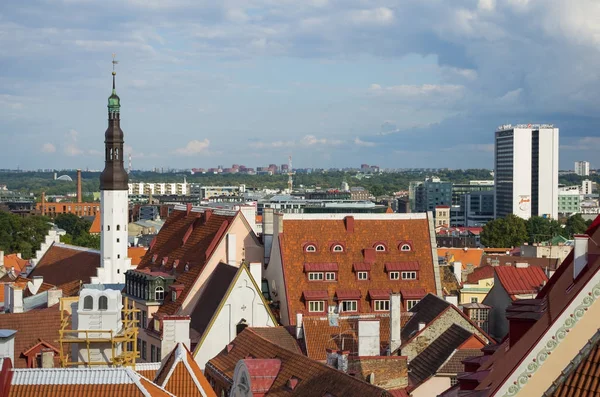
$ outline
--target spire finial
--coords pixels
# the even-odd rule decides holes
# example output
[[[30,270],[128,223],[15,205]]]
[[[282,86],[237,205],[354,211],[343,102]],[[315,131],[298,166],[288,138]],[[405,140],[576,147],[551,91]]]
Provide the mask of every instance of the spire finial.
[[[116,74],[115,67],[118,63],[118,61],[116,59],[116,55],[114,52],[112,55],[113,61],[112,59],[113,69],[112,73],[113,79],[113,93],[115,90],[115,76]]]

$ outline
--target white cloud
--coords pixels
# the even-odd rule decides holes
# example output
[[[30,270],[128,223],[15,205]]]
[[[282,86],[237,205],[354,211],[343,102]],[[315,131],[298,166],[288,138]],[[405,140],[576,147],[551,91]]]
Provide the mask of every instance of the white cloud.
[[[65,154],[69,156],[78,156],[84,153],[84,151],[72,143],[68,144],[67,144],[64,149]]]
[[[354,144],[358,146],[367,147],[372,147],[376,146],[376,143],[362,140],[358,137],[356,137],[354,141]]]
[[[395,17],[394,15],[394,11],[389,8],[385,7],[377,7],[379,8],[360,10],[354,10],[349,12],[349,20],[357,24],[370,25],[388,25],[394,22]]]
[[[478,9],[484,11],[494,11],[496,6],[496,0],[479,0],[478,5]]]
[[[44,143],[42,146],[41,151],[45,153],[55,153],[56,151],[56,146],[51,143]]]
[[[186,156],[190,156],[198,154],[207,152],[209,145],[210,147],[210,141],[207,139],[201,140],[203,141],[195,140],[189,141],[185,147],[176,149],[175,152],[182,155]]]
[[[589,150],[598,151],[600,150],[600,137],[591,136],[582,137],[577,139],[570,144],[562,145],[561,144],[560,149],[574,151],[585,151]]]
[[[343,144],[343,141],[335,139],[319,138],[313,135],[306,135],[301,139],[299,143],[303,146],[325,145],[334,146],[340,145]]]
[[[65,154],[72,157],[77,156],[84,154],[84,150],[81,149],[77,144],[78,139],[79,135],[79,132],[71,128],[66,134],[65,144],[63,149]]]
[[[378,84],[370,84],[369,91],[376,94],[391,94],[406,97],[416,97],[444,95],[460,95],[464,93],[465,87],[461,85],[441,85],[433,84],[411,85],[400,85],[384,87]]]

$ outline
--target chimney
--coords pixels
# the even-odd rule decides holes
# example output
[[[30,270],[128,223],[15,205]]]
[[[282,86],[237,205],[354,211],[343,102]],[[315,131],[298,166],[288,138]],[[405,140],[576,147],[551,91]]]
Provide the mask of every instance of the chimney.
[[[397,293],[395,294],[392,293],[390,296],[390,355],[401,346],[401,295]]]
[[[263,230],[262,235],[264,247],[264,252],[265,264],[269,264],[274,231],[274,214],[273,209],[269,208],[263,208]]]
[[[9,358],[12,364],[14,361],[14,341],[17,330],[4,330],[0,338],[0,358]]]
[[[44,368],[53,368],[54,366],[54,351],[51,349],[42,349],[41,354],[41,367]]]
[[[303,337],[303,314],[301,313],[297,313],[296,316],[296,338],[298,339],[302,339]]]
[[[354,231],[354,217],[352,216],[346,216],[344,219],[346,230],[349,233],[353,233]]]
[[[44,215],[45,215],[45,205],[46,201],[45,197],[45,193],[44,190],[41,194],[41,214]],[[55,175],[56,177],[56,174]]]
[[[183,343],[189,350],[190,346],[190,316],[165,316],[162,320],[162,330],[161,353],[164,356],[159,358],[161,359],[172,351],[178,343]]]
[[[454,262],[453,267],[453,272],[456,279],[459,283],[462,283],[462,263],[460,262]]]
[[[371,263],[375,262],[375,249],[373,248],[364,248],[363,251],[364,259],[365,263]]]
[[[53,179],[56,180],[57,178],[57,172],[54,172],[53,175]]]
[[[204,212],[204,223],[206,224],[209,220],[213,213],[214,212],[210,209],[206,209]]]
[[[47,303],[47,307],[49,307],[53,306],[59,302],[62,297],[62,290],[60,289],[52,289],[47,291],[48,297]]]
[[[338,367],[338,351],[336,350],[327,348],[326,351],[326,364],[331,367],[336,368]]]
[[[379,320],[358,320],[358,356],[368,356],[366,357],[380,356],[380,328]]]
[[[349,351],[338,351],[337,362],[337,369],[343,372],[348,373],[348,369]]]
[[[82,196],[81,177],[81,169],[78,169],[77,172],[77,203],[81,203],[82,201]]]
[[[588,260],[587,258],[589,241],[589,235],[574,235],[574,255],[573,278],[576,279],[587,264]]]
[[[10,313],[23,313],[24,309],[23,308],[23,289],[13,284],[9,286],[10,290],[9,295],[10,302],[9,309]],[[5,307],[7,307],[6,302],[5,303]]]
[[[262,264],[259,262],[253,262],[255,263],[250,263],[249,268],[251,274],[254,279],[254,280],[259,288],[260,290],[262,283]]]

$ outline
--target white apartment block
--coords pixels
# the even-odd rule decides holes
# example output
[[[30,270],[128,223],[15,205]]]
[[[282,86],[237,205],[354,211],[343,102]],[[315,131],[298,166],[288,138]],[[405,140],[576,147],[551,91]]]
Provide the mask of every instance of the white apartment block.
[[[589,176],[590,164],[588,161],[578,161],[574,163],[574,168],[575,174],[576,174],[580,176]]]
[[[189,183],[149,183],[140,182],[136,183],[128,183],[129,195],[189,195]]]
[[[544,216],[556,219],[558,215],[558,199],[559,129],[547,124],[523,124],[521,125],[504,125],[499,127],[495,133],[495,218],[503,217],[511,213],[525,219],[535,216]]]
[[[583,195],[591,195],[592,193],[593,187],[593,183],[591,180],[587,180],[587,179],[583,181],[582,182],[582,186],[581,191]]]

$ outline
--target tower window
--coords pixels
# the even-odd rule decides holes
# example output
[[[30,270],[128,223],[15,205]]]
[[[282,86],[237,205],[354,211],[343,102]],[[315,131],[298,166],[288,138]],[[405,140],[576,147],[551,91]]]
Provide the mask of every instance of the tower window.
[[[110,231],[110,225],[107,225],[107,231]]]
[[[108,298],[105,296],[100,296],[99,301],[99,310],[107,310],[108,304]]]
[[[120,238],[117,238],[116,241],[118,244],[120,242]]]
[[[116,228],[117,231],[121,230],[120,229],[120,225],[117,225]]]
[[[92,310],[93,308],[93,300],[92,296],[86,296],[84,299],[84,310]]]

